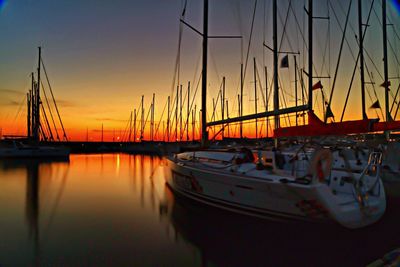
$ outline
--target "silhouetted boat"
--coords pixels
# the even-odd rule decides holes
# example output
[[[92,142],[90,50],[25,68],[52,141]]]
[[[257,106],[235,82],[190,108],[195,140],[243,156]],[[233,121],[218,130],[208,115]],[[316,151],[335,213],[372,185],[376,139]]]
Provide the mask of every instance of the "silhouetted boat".
[[[31,86],[32,86],[27,95],[27,137],[24,142],[15,140],[5,141],[0,144],[0,157],[11,158],[24,158],[69,157],[70,151],[68,148],[57,146],[58,147],[41,144],[41,141],[54,141],[53,133],[51,129],[49,121],[43,106],[40,87],[42,83],[40,79],[41,71],[41,66],[45,67],[41,56],[41,47],[39,47],[37,80],[35,82],[34,73],[31,74]],[[51,87],[49,82],[48,82],[51,94],[63,132],[65,140],[68,141],[66,135]],[[60,141],[54,120],[47,97],[43,89],[44,97],[48,106],[51,119],[53,120],[54,129]],[[43,112],[43,118],[39,115]],[[43,120],[46,124],[42,123]],[[46,78],[47,74],[45,70]]]
[[[22,142],[13,141],[9,143],[2,143],[0,146],[0,158],[52,158],[57,157],[64,158],[68,158],[70,153],[69,149],[64,147],[59,147],[36,145],[29,145],[21,143]]]

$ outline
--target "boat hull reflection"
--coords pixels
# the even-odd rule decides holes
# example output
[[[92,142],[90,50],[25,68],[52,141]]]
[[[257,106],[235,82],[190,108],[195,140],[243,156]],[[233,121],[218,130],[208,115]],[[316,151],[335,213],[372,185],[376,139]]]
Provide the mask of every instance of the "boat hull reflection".
[[[355,231],[346,229],[334,224],[326,225],[315,223],[293,221],[275,222],[233,213],[199,203],[174,193],[167,213],[175,230],[180,237],[200,250],[202,266],[300,266],[305,264],[309,266],[364,266],[376,259],[375,255],[384,254],[388,251],[398,246],[398,227],[394,226],[399,222],[394,211],[390,209],[386,215],[386,221]]]

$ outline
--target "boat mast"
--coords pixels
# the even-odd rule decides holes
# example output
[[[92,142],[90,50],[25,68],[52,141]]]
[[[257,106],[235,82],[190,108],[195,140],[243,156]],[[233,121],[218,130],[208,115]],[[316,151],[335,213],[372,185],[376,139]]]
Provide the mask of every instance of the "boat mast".
[[[216,110],[216,102],[214,98],[212,98],[213,111],[212,115],[213,114],[211,119],[214,123],[215,122],[215,118],[216,114],[215,116]],[[215,136],[216,132],[215,125],[212,130],[213,130],[213,136],[214,134],[213,140],[215,140]]]
[[[222,95],[221,100],[222,98],[221,105],[221,115],[223,121],[225,118],[225,89],[225,75],[223,78]],[[224,132],[225,128],[223,124],[222,129],[222,139],[224,139]]]
[[[31,96],[32,94],[31,101],[31,138],[34,137],[35,126],[36,118],[36,107],[35,109],[36,103],[36,85],[34,77],[34,73],[32,71],[32,89]]]
[[[363,33],[362,26],[363,28],[362,19],[362,0],[358,0],[358,16],[359,36],[359,43],[360,63],[360,70],[361,88],[362,108],[362,118],[367,120],[367,116],[365,106],[365,86],[364,67],[364,63],[363,42]]]
[[[189,141],[189,126],[190,110],[190,81],[188,82],[187,97],[187,110],[186,131],[186,141]]]
[[[297,108],[298,104],[298,90],[297,85],[298,81],[297,74],[297,61],[296,56],[294,56],[295,72],[294,71],[295,77],[295,105]],[[298,114],[296,111],[295,115],[296,119],[296,126],[298,126]]]
[[[269,103],[268,98],[268,78],[267,74],[268,76],[267,67],[265,66],[264,65],[265,82],[265,112],[269,111],[268,110],[268,101]],[[268,117],[264,118],[267,120],[265,120],[266,126],[266,137],[268,137],[268,129],[269,131],[268,126]]]
[[[133,115],[131,110],[129,122],[129,131],[128,142],[131,142],[132,126],[132,121]]]
[[[279,96],[278,75],[278,54],[277,33],[277,0],[273,0],[273,57],[274,79],[274,110],[277,111],[279,110]],[[279,116],[278,114],[274,116],[274,120],[275,124],[274,125],[275,129],[279,128],[280,124]]]
[[[144,135],[144,95],[142,95],[141,104],[141,129],[140,138],[140,142],[142,142]]]
[[[155,107],[155,93],[153,93],[153,95],[151,107],[151,135],[150,133],[151,137],[151,141],[154,141],[154,123]]]
[[[38,143],[40,139],[39,135],[40,119],[40,78],[41,52],[41,48],[39,45],[38,50],[39,50],[38,65],[37,72],[38,70],[38,77],[36,86],[35,101],[35,125],[33,133],[34,140]]]
[[[179,110],[180,114],[179,115],[179,141],[182,141],[183,137],[182,124],[182,116],[183,102],[182,85],[180,85],[180,100],[179,104],[180,102]]]
[[[390,121],[392,120],[390,115],[389,106],[389,90],[388,69],[387,48],[387,31],[386,10],[386,0],[382,0],[382,16],[383,36],[383,50],[384,56],[383,54],[384,68],[384,83],[383,83],[385,90],[385,105],[386,117],[386,121]]]
[[[192,142],[196,141],[195,140],[195,110],[192,110]]]
[[[34,74],[32,71],[31,76],[31,90],[29,90],[28,99],[28,111],[27,109],[28,117],[28,126],[27,124],[28,130],[28,137],[29,139],[32,137],[32,133],[33,125],[34,124],[32,119],[33,115],[33,107],[34,97],[33,99],[34,93],[35,88],[34,90],[35,85],[34,78]]]
[[[201,107],[202,111],[201,116],[202,134],[201,145],[203,147],[205,147],[208,139],[207,127],[206,123],[207,113],[206,105],[207,97],[207,59],[208,53],[207,55],[208,43],[208,0],[204,0],[204,7],[203,14],[204,18],[203,23],[203,40],[202,71],[202,100]]]
[[[313,84],[313,2],[312,0],[308,0],[308,44],[309,48],[308,59],[308,77],[309,97],[308,103],[309,109],[309,111],[313,111],[313,88],[312,90]]]
[[[254,56],[253,60],[254,74],[254,82],[255,98],[255,114],[257,114],[257,87],[256,68],[256,59]],[[256,117],[255,122],[256,138],[257,140],[258,138],[258,120]]]
[[[168,96],[167,103],[167,127],[166,131],[167,135],[167,140],[169,143],[170,139],[170,96]]]
[[[104,140],[104,129],[103,124],[102,122],[101,129],[101,142],[105,141]]]
[[[242,117],[243,115],[243,89],[244,85],[243,76],[243,63],[241,63],[240,83],[241,85],[240,91],[239,108],[239,117]],[[244,122],[240,121],[240,137],[242,140],[243,136],[243,123]]]
[[[192,141],[194,142],[196,137],[196,127],[195,129],[196,125],[196,118],[197,106],[196,104],[194,108],[193,119],[193,131],[192,135],[193,135]]]
[[[226,110],[227,118],[229,118],[229,112],[228,99],[226,99]],[[229,139],[230,137],[230,133],[229,122],[227,125],[227,129],[228,133],[227,131],[228,137]]]
[[[238,94],[237,97],[238,95],[238,117],[242,117],[241,114],[242,114],[241,109],[241,95]],[[241,140],[243,138],[242,135],[242,122],[240,119],[240,126],[239,128],[240,132],[240,136]],[[235,128],[235,138],[236,136],[236,126]]]
[[[31,124],[30,119],[31,115],[30,112],[31,100],[30,95],[31,97],[31,92],[29,89],[29,92],[27,94],[27,138],[29,139],[31,134],[31,130],[30,129],[31,125],[29,124]]]
[[[179,86],[177,86],[176,91],[176,98],[175,115],[175,140],[174,140],[175,142],[178,141],[178,113],[179,97]]]
[[[136,124],[137,118],[136,109],[134,109],[134,114],[132,115],[134,115],[133,130],[133,136],[134,140],[132,141],[136,142]]]

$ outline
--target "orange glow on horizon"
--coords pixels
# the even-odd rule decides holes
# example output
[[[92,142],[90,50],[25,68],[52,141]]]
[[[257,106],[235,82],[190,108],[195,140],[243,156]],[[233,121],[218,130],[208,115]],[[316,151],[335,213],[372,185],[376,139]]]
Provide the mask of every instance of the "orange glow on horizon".
[[[97,124],[92,127],[83,127],[76,123],[74,128],[69,125],[66,130],[69,141],[80,141],[99,142],[102,140],[106,142],[125,142],[129,141],[129,127],[126,127],[126,122],[121,123],[114,123],[109,126],[103,123],[103,134],[101,124]],[[2,123],[1,136],[13,135],[26,136],[26,124],[16,124],[10,123]],[[181,134],[178,125],[178,137],[175,133],[175,125],[171,126],[170,142],[177,141],[193,141],[192,126],[190,121],[189,134],[185,129]],[[258,119],[258,138],[273,137],[273,117],[269,117],[268,134],[267,133],[265,118]],[[224,137],[240,138],[240,123],[233,123],[224,128]],[[243,122],[243,138],[255,138],[255,120]],[[208,127],[209,139],[222,140],[222,135],[221,126]],[[154,141],[167,141],[168,139],[165,133],[165,127],[159,127],[156,133],[157,124],[154,127]],[[295,126],[295,114],[288,117],[281,116],[281,127]],[[137,125],[136,136],[132,128],[130,136],[130,141],[134,142],[135,138],[138,143],[140,140],[140,126]],[[143,136],[144,141],[151,141],[150,130],[150,123],[147,123]],[[197,120],[194,139],[198,141],[200,137],[200,130]],[[303,118],[298,116],[298,125],[303,125]],[[57,130],[61,139],[62,137],[61,129]],[[304,121],[307,125],[307,115]],[[54,131],[52,135],[56,136]]]

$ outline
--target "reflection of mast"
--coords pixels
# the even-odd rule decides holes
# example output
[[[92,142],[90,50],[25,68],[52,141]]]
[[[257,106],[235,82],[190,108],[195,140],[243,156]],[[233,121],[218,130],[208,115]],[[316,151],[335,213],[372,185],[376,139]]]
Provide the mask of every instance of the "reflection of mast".
[[[26,218],[28,223],[29,229],[29,234],[32,238],[34,243],[35,257],[35,265],[39,266],[39,254],[40,250],[39,245],[40,238],[39,227],[39,210],[40,206],[39,199],[39,189],[40,185],[39,180],[39,163],[34,163],[27,166],[26,201]]]
[[[144,181],[145,183],[144,176],[144,155],[140,155],[140,173],[141,181],[140,190],[140,194],[141,206],[144,207]]]
[[[153,178],[156,167],[157,169],[158,164],[154,165],[154,158],[152,155],[150,158],[150,177],[149,176],[150,182],[150,202],[151,206],[153,209],[154,211],[155,205],[155,187]]]

